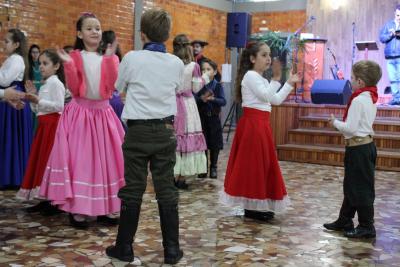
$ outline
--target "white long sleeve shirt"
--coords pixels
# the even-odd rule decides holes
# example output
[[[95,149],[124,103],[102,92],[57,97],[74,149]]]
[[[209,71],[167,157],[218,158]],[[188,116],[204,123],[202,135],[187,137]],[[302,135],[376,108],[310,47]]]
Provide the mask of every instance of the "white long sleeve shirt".
[[[6,59],[0,68],[0,86],[3,87],[8,87],[14,81],[23,81],[25,68],[25,64],[23,59],[20,55],[16,54],[12,54]]]
[[[293,88],[290,84],[286,83],[284,85],[278,93],[278,91],[281,86],[280,82],[274,81],[270,82],[255,71],[249,70],[244,76],[241,84],[242,86],[242,106],[245,107],[254,108],[259,110],[271,112],[271,105],[280,105],[286,98],[289,94]]]
[[[354,98],[349,108],[347,118],[345,122],[334,120],[333,125],[337,129],[344,135],[345,139],[349,139],[355,136],[364,137],[370,135],[374,135],[373,127],[373,123],[375,119],[377,111],[377,107],[372,101],[371,97],[370,92],[364,92]]]
[[[48,78],[40,88],[39,93],[39,100],[38,104],[31,103],[31,108],[38,116],[53,113],[62,113],[64,106],[65,88],[63,84],[56,75],[53,75]]]
[[[160,119],[171,115],[175,115],[177,110],[176,99],[176,93],[180,87],[183,80],[184,64],[178,57],[168,53],[163,53],[144,50],[132,51],[125,55],[119,66],[118,78],[116,82],[116,88],[121,92],[127,92],[125,105],[123,110],[122,117],[124,120],[147,119]]]

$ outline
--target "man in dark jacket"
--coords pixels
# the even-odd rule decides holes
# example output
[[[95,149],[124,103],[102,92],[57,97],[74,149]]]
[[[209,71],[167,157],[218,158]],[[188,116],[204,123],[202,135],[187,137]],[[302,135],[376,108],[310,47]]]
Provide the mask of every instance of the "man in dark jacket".
[[[400,105],[400,5],[397,5],[394,13],[395,17],[394,19],[390,20],[385,24],[381,30],[380,35],[380,41],[385,44],[385,49],[384,51],[387,62],[387,67],[389,79],[391,84],[392,99],[390,103],[392,105]]]

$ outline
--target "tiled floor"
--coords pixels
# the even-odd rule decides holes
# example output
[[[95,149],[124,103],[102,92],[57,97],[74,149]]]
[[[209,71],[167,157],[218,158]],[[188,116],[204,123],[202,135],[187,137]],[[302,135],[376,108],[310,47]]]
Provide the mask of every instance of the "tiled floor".
[[[269,223],[261,224],[248,219],[244,219],[242,210],[223,207],[218,204],[218,192],[221,188],[229,150],[227,149],[221,154],[219,180],[209,180],[189,179],[191,189],[180,193],[181,245],[185,254],[178,266],[364,266],[400,266],[400,173],[388,172],[377,172],[376,179],[375,225],[377,229],[377,238],[373,240],[349,240],[340,234],[326,231],[322,228],[322,224],[336,219],[342,198],[342,181],[343,169],[336,167],[280,162],[292,203],[291,207],[286,214],[277,216]],[[28,205],[16,202],[13,197],[16,191],[0,191],[0,266],[125,266],[123,262],[112,261],[105,256],[104,249],[115,240],[116,228],[105,228],[95,224],[87,231],[75,230],[68,225],[68,219],[65,214],[49,217],[27,214],[22,209]],[[143,202],[139,229],[134,246],[136,256],[140,258],[143,266],[161,266],[163,258],[158,213],[150,182]]]

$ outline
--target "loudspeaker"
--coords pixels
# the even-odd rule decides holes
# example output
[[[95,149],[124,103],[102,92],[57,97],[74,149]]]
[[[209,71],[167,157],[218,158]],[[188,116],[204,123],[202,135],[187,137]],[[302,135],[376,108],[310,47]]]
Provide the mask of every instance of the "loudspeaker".
[[[317,104],[335,104],[346,105],[352,93],[351,88],[351,83],[347,80],[315,80],[311,88],[311,95],[312,103]]]
[[[242,48],[246,46],[249,37],[251,33],[251,14],[244,12],[234,12],[232,13],[228,13],[227,20],[226,47],[233,47]]]

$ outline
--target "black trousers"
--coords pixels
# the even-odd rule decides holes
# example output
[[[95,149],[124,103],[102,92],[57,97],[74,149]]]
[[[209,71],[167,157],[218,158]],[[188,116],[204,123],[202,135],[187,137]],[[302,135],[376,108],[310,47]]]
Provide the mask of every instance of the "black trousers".
[[[345,173],[343,185],[344,198],[340,213],[340,218],[349,219],[353,218],[356,211],[358,215],[360,225],[367,227],[373,225],[374,210],[373,207],[375,196],[375,169],[377,153],[375,144],[373,142],[365,145],[346,147],[344,163],[345,169]]]
[[[174,184],[174,174],[173,170],[176,162],[176,140],[174,128],[171,122],[158,122],[154,123],[144,122],[137,122],[133,125],[129,126],[128,122],[129,127],[126,133],[123,148],[125,174],[125,179],[126,185],[120,189],[118,195],[121,200],[128,204],[140,204],[147,185],[148,165],[150,162],[150,168],[157,200],[161,205],[176,205],[178,202],[178,190]]]

